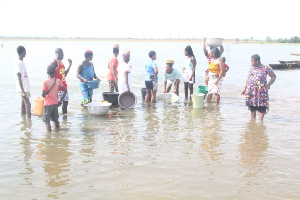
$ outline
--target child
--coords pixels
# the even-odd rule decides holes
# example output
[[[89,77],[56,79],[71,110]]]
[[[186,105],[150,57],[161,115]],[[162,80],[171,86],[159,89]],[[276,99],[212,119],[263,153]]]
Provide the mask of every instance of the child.
[[[29,100],[30,94],[30,89],[28,76],[26,68],[24,63],[23,60],[26,55],[26,50],[23,46],[19,46],[17,47],[17,51],[19,58],[19,60],[16,66],[16,69],[15,69],[17,76],[17,85],[19,85],[16,89],[17,92],[20,93],[22,99],[21,108],[21,114],[23,115],[27,115],[27,118],[31,119],[31,109],[30,111],[31,105]]]
[[[58,112],[58,106],[60,106],[67,93],[67,89],[63,86],[63,84],[61,80],[55,78],[56,69],[54,65],[49,65],[47,69],[47,73],[49,76],[49,78],[43,81],[42,88],[42,97],[44,97],[43,122],[44,120],[46,127],[47,131],[51,131],[50,119],[55,122],[55,127],[59,129],[59,124],[58,117],[59,119]],[[64,92],[61,97],[59,101],[58,100],[58,92],[61,88]]]
[[[57,48],[55,51],[55,55],[56,57],[52,63],[52,65],[56,67],[56,71],[55,78],[60,79],[67,90],[67,84],[65,79],[68,74],[70,69],[72,65],[72,60],[68,58],[69,66],[65,71],[65,67],[62,61],[64,57],[64,53],[62,49],[61,48]],[[63,100],[62,106],[62,110],[63,114],[67,114],[67,109],[69,98],[68,92]],[[58,92],[58,100],[62,97],[63,91],[60,89]]]
[[[228,69],[229,71],[229,66],[224,62],[226,62],[226,58],[225,57],[221,57],[222,62],[223,61],[225,68],[225,73],[227,73]],[[225,77],[226,74],[223,76]]]

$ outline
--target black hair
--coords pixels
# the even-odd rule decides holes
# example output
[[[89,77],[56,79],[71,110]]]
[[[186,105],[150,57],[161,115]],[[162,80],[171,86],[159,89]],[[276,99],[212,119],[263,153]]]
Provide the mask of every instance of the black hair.
[[[56,67],[55,66],[51,64],[51,66],[50,64],[47,68],[47,74],[51,76],[54,75],[55,75],[56,71]]]
[[[217,48],[213,48],[211,51],[213,55],[217,58],[220,58],[221,54],[219,49]]]
[[[113,52],[114,54],[118,54],[119,52],[119,48],[113,48]]]
[[[187,55],[191,56],[195,58],[193,51],[190,45],[189,45],[187,47],[186,45],[185,51],[189,54]]]
[[[156,52],[152,50],[153,51],[150,51],[148,55],[149,55],[150,58],[152,58],[155,54],[156,56]]]
[[[57,48],[56,50],[55,48],[55,53],[57,53],[64,50],[60,49],[62,48]]]
[[[27,50],[23,47],[25,46],[19,46],[18,45],[17,50],[18,55],[20,55],[25,51]]]
[[[84,55],[84,56],[86,59],[93,56],[93,53],[89,52],[85,52]]]
[[[222,61],[225,63],[226,62],[226,58],[225,57],[221,57]]]
[[[250,57],[255,61],[259,61],[260,63],[260,56],[257,54],[255,54]]]

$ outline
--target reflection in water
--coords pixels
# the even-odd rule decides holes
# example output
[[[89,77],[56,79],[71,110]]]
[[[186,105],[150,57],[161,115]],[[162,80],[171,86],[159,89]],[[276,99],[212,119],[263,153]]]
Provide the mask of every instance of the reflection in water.
[[[220,112],[219,108],[206,108],[206,112],[202,119],[203,125],[203,135],[204,133],[202,140],[202,149],[206,151],[207,155],[203,155],[205,160],[209,162],[206,164],[210,164],[209,160],[206,159],[208,156],[211,161],[219,161],[221,157],[224,153],[222,152],[222,148],[220,148],[220,142],[222,139],[222,135],[223,131],[221,125],[223,118]]]
[[[70,165],[69,156],[70,158],[71,154],[68,150],[70,142],[67,138],[68,136],[61,132],[53,132],[51,133],[47,133],[43,143],[39,143],[37,146],[38,152],[37,151],[38,159],[44,161],[43,166],[45,172],[47,173],[46,178],[46,185],[52,188],[56,188],[68,184],[70,180],[68,176],[68,173]],[[60,192],[54,192],[47,195],[50,197],[57,197]]]
[[[264,169],[264,165],[267,151],[269,143],[268,142],[268,138],[266,134],[265,135],[266,126],[262,123],[257,123],[254,121],[250,121],[245,127],[245,133],[242,135],[241,140],[239,147],[239,150],[241,154],[241,161],[244,167],[248,169],[246,176],[253,177],[263,169]]]
[[[24,172],[20,172],[19,174],[24,175],[24,183],[19,183],[22,185],[32,185],[32,178],[31,178],[34,171],[30,163],[33,154],[33,150],[31,146],[31,142],[33,139],[31,136],[31,130],[32,124],[30,119],[26,121],[26,117],[24,117],[23,116],[22,121],[20,124],[22,125],[21,130],[22,131],[24,131],[24,137],[21,137],[20,140],[20,144],[23,148],[24,158],[25,169]]]

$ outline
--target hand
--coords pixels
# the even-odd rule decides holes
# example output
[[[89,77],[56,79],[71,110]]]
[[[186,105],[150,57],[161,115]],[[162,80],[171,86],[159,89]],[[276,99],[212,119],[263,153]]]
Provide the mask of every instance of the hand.
[[[72,64],[72,60],[70,59],[68,59],[69,65],[70,68]]]
[[[128,86],[127,91],[128,92],[130,92],[130,88]]]
[[[58,107],[62,105],[62,101],[61,99],[58,103]]]
[[[271,89],[270,88],[270,85],[268,83],[267,85],[267,90]]]
[[[97,81],[101,81],[102,80],[97,77],[96,79]]]
[[[178,93],[176,89],[174,90],[174,94],[178,95],[176,94]]]
[[[245,95],[246,89],[245,87],[244,89],[241,94],[241,95]]]
[[[164,90],[163,93],[166,93],[166,90]]]
[[[216,80],[214,84],[217,85],[218,84],[218,80]]]
[[[86,84],[88,81],[87,79],[83,79],[83,80]]]
[[[192,81],[192,78],[194,77],[190,77],[189,81]]]

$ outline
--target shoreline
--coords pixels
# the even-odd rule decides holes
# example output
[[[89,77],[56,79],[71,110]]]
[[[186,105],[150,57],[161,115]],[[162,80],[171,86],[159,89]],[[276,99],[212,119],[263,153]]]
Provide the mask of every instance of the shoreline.
[[[192,38],[192,39],[187,38],[183,39],[167,39],[165,38],[161,39],[153,38],[155,39],[137,38],[29,38],[23,37],[25,38],[19,37],[13,38],[5,37],[1,38],[0,36],[0,41],[87,41],[108,42],[165,42],[172,43],[170,42],[181,43],[202,43],[204,39],[196,39]],[[283,45],[300,45],[300,43],[277,43],[267,42],[260,40],[247,41],[243,40],[236,42],[236,40],[232,39],[224,39],[223,43],[238,44],[276,44]]]

